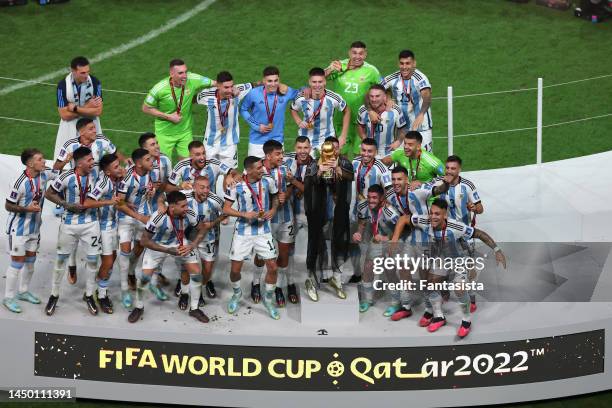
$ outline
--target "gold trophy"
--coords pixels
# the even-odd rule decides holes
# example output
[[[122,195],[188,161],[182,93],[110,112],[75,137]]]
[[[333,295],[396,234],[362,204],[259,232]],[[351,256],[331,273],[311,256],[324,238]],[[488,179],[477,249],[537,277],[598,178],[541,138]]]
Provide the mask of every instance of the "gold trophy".
[[[331,161],[336,161],[337,157],[334,147],[333,142],[327,141],[321,146],[319,162],[319,167],[324,163]],[[330,169],[323,173],[322,177],[327,180],[330,180],[334,178],[334,169]]]

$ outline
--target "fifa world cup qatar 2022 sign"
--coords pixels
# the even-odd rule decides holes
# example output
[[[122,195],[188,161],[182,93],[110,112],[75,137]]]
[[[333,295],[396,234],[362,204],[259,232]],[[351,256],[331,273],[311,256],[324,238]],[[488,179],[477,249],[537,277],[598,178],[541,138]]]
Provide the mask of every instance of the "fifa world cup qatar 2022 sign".
[[[374,348],[239,346],[229,345],[180,343],[131,340],[67,335],[35,332],[35,376],[123,383],[225,389],[304,391],[381,391],[443,389],[499,386],[565,379],[600,373],[604,371],[605,330],[597,330],[564,335],[504,342],[450,346]]]

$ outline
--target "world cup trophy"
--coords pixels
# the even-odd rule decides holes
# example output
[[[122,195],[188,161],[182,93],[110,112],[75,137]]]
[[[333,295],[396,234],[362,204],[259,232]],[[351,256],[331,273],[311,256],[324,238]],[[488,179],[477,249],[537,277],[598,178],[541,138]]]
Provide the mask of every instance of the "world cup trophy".
[[[322,144],[320,152],[319,166],[327,162],[337,160],[337,156],[334,147],[333,142],[327,141]],[[322,177],[328,181],[334,178],[334,169],[330,169],[323,173]]]

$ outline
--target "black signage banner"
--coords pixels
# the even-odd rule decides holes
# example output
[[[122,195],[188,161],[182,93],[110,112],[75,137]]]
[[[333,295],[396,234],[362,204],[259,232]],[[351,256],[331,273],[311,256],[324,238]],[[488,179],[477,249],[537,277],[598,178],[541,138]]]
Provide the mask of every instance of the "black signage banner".
[[[603,373],[604,367],[605,333],[604,329],[552,337],[493,343],[423,347],[369,348],[296,347],[266,347],[160,342],[78,336],[35,332],[35,375],[50,377],[112,382],[223,389],[305,391],[365,391],[448,389],[497,386],[557,380]]]

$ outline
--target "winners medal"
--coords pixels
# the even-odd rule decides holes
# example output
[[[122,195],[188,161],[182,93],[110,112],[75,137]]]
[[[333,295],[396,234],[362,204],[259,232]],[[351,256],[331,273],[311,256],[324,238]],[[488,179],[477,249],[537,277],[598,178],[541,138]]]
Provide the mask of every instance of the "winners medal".
[[[172,83],[171,79],[169,79],[169,81],[172,97],[176,105],[176,113],[180,115],[182,107],[185,90],[185,85],[182,85],[181,88],[180,100],[177,100],[173,84]]]
[[[227,131],[226,127],[225,127],[228,121],[229,107],[230,109],[231,103],[231,98],[227,100],[227,102],[226,107],[224,111],[221,110],[221,100],[219,94],[219,90],[216,90],[217,107],[219,118],[219,119],[221,126],[219,129],[220,133],[223,134]]]
[[[39,172],[38,179],[36,185],[35,184],[33,179],[30,175],[27,169],[26,168],[25,173],[25,174],[29,181],[31,193],[32,193],[32,202],[36,202],[39,203],[42,197],[41,186],[41,175]]]
[[[268,121],[268,126],[272,129],[274,125],[273,122],[277,105],[278,99],[278,93],[277,91],[274,95],[274,101],[272,109],[272,111],[270,112],[267,95],[267,91],[264,86],[264,90],[263,93],[265,105]]]
[[[359,200],[365,200],[366,197],[363,191],[365,187],[366,178],[369,172],[372,168],[374,163],[375,158],[367,167],[365,173],[362,178],[360,177],[363,164],[363,162],[360,163],[357,172],[357,182],[356,186]]]
[[[307,122],[307,128],[312,130],[314,126],[314,122],[318,116],[319,116],[324,103],[324,101],[326,94],[325,90],[324,89],[322,97],[318,100],[319,102],[319,107],[314,111],[312,115]],[[313,105],[313,110],[314,108],[314,103]]]
[[[258,210],[258,218],[261,219],[264,217],[265,213],[263,203],[263,192],[262,183],[259,179],[258,190],[258,194],[255,194],[255,192],[251,186],[246,175],[244,174],[243,179],[249,190],[257,206]]]

